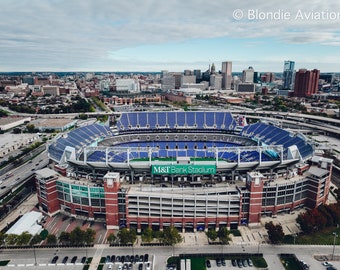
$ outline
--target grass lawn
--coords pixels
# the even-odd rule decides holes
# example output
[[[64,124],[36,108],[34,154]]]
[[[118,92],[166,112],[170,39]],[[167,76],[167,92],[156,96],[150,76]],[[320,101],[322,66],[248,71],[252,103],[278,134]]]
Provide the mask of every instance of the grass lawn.
[[[11,261],[9,260],[3,260],[5,261],[0,261],[0,266],[5,266]]]
[[[287,270],[297,270],[301,269],[300,266],[299,262],[292,256],[281,255],[280,258],[281,262],[285,268]]]
[[[202,258],[190,258],[191,260],[191,269],[200,270],[206,270],[206,265],[205,263],[206,259],[201,257]]]
[[[340,228],[332,227],[328,227],[321,231],[308,235],[298,235],[295,240],[296,245],[297,244],[314,244],[329,245],[333,245],[334,238],[333,233],[334,231],[335,233],[336,231],[337,235],[340,235]],[[293,244],[294,242],[294,237],[292,236],[286,236],[284,242],[284,243],[289,244]],[[336,245],[340,245],[340,240],[337,236],[336,241]]]
[[[264,258],[262,257],[251,257],[251,259],[253,263],[254,266],[258,268],[264,268],[268,267],[268,266]]]

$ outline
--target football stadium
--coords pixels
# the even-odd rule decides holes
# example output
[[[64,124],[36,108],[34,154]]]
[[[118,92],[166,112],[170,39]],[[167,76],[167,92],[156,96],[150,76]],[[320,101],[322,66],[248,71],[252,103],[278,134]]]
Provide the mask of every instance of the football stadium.
[[[108,228],[116,229],[122,227],[134,228],[139,231],[151,226],[154,230],[161,230],[168,226],[173,225],[181,231],[194,231],[227,226],[233,229],[242,224],[255,224],[260,222],[262,216],[271,216],[280,213],[289,213],[302,207],[314,208],[326,202],[330,186],[332,160],[315,156],[313,146],[303,134],[290,132],[267,122],[258,122],[248,125],[245,117],[232,114],[226,111],[171,111],[167,112],[136,112],[122,113],[114,127],[105,126],[97,123],[81,127],[60,135],[51,142],[48,147],[49,158],[54,166],[54,170],[46,168],[36,172],[39,205],[42,211],[50,215],[60,212],[72,216],[104,222]]]

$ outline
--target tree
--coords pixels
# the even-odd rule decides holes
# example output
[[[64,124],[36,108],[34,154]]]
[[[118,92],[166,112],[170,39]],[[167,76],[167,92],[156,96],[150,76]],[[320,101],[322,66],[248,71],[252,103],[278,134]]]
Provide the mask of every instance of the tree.
[[[80,227],[76,227],[70,234],[70,244],[73,245],[80,245],[84,244],[85,240],[85,232],[80,229]]]
[[[41,242],[42,240],[40,234],[35,234],[32,238],[30,242],[30,245],[35,245]]]
[[[32,124],[27,124],[26,128],[28,133],[34,133],[35,131],[35,126]]]
[[[129,230],[126,228],[120,229],[117,235],[118,238],[120,243],[123,244],[133,243],[132,244],[136,241],[137,236],[136,235],[136,231],[134,230]]]
[[[8,236],[7,234],[6,240],[6,244],[9,245],[15,245],[17,241],[18,236],[14,234],[9,234]]]
[[[270,222],[265,224],[265,227],[267,230],[270,241],[274,244],[277,244],[282,242],[284,238],[284,233],[281,225],[274,225],[272,221]]]
[[[90,228],[87,228],[86,232],[85,230],[85,244],[92,244],[94,242],[96,234],[96,231]]]
[[[2,231],[0,231],[0,244],[1,246],[4,242],[6,238],[6,234]]]
[[[151,228],[149,227],[147,227],[143,232],[141,237],[143,242],[145,242],[150,243],[153,239],[153,232]]]
[[[40,237],[41,235],[42,240],[45,240],[48,235],[48,231],[45,229],[40,232]]]
[[[226,227],[221,227],[218,232],[218,236],[222,243],[224,244],[228,244],[228,243],[230,240],[229,233],[230,233]]]
[[[17,237],[17,244],[21,246],[25,245],[29,245],[27,244],[29,243],[31,238],[32,238],[32,235],[26,231],[24,232],[23,232],[19,235]]]
[[[173,226],[169,226],[171,227],[166,227],[163,232],[163,241],[161,241],[165,244],[173,246],[174,245],[183,241],[182,237],[179,233],[177,229]]]
[[[57,237],[53,234],[48,234],[48,237],[47,235],[46,241],[47,245],[53,245],[57,244]]]
[[[117,240],[117,238],[115,234],[114,233],[110,233],[107,238],[107,240],[110,244],[114,244]]]
[[[207,237],[212,241],[215,241],[217,239],[218,235],[216,231],[217,230],[211,229],[209,229],[206,233]]]
[[[59,241],[63,244],[68,244],[70,241],[70,233],[68,232],[63,231],[59,236]]]

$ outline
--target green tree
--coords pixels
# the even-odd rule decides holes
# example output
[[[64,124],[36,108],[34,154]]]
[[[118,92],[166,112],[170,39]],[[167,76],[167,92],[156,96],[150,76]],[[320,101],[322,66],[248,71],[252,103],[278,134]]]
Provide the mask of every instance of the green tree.
[[[28,245],[29,242],[32,237],[33,236],[26,231],[24,232],[23,232],[19,235],[17,237],[17,244],[21,246],[26,245]]]
[[[285,236],[281,225],[277,224],[278,225],[274,225],[272,221],[265,224],[265,228],[267,229],[268,235],[269,238],[272,243],[275,244],[281,243],[283,241],[284,237]]]
[[[230,237],[229,235],[230,233],[226,227],[221,227],[218,232],[218,236],[222,243],[224,244],[228,244],[229,240],[230,242]]]
[[[126,228],[120,229],[117,235],[118,238],[120,243],[123,244],[133,243],[132,244],[136,241],[137,236],[136,235],[136,231],[134,230],[129,230]]]
[[[43,241],[44,240],[45,240],[48,234],[48,232],[45,228],[43,231],[41,231],[40,235]]]
[[[68,232],[63,231],[59,236],[59,241],[63,244],[68,244],[70,241],[70,233]]]
[[[35,126],[32,124],[27,124],[26,127],[28,133],[34,133],[35,131]]]
[[[57,243],[57,237],[53,234],[48,234],[47,239],[46,237],[46,241],[47,245],[56,245]]]
[[[96,233],[96,231],[90,228],[87,228],[86,232],[85,230],[85,236],[84,243],[87,244],[93,244],[95,239]]]
[[[85,232],[80,229],[80,227],[76,227],[70,234],[70,244],[73,245],[80,245],[84,244],[85,240]]]
[[[30,245],[35,245],[41,242],[42,240],[40,234],[36,234],[31,238]]]
[[[6,240],[6,244],[9,245],[15,245],[17,241],[18,236],[14,234],[9,234],[8,236],[7,234]]]
[[[159,242],[162,242],[163,236],[163,232],[161,231],[153,231],[153,238],[157,239]]]
[[[183,241],[182,237],[179,233],[177,229],[173,226],[169,226],[171,227],[166,227],[163,232],[163,241],[161,241],[165,244],[173,246],[174,245]]]
[[[86,114],[79,114],[79,119],[86,120],[88,117]]]
[[[117,240],[117,238],[115,234],[114,233],[110,233],[107,238],[107,240],[110,244],[114,244]]]
[[[147,227],[143,232],[141,237],[143,242],[145,242],[150,243],[153,239],[153,232],[151,228],[149,227]]]
[[[6,236],[7,236],[4,232],[0,231],[0,245],[1,245],[5,242]]]
[[[218,235],[216,231],[217,230],[211,229],[209,229],[206,233],[207,237],[212,241],[215,241],[217,239]]]

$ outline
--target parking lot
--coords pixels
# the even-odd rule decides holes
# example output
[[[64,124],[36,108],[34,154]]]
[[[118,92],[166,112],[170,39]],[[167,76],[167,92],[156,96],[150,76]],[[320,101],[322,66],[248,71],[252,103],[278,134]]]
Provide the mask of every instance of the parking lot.
[[[151,270],[151,263],[150,259],[149,254],[139,255],[135,254],[137,255],[120,255],[122,256],[116,255],[118,256],[112,255],[107,255],[105,258],[106,269],[113,270]]]
[[[208,260],[206,260],[206,265],[207,269],[215,270],[226,269],[246,268],[249,269],[256,269],[253,265],[253,264],[249,257],[248,261],[247,259],[243,260],[239,259],[228,260],[220,259],[211,259],[209,260],[210,264],[210,268],[209,265]]]

